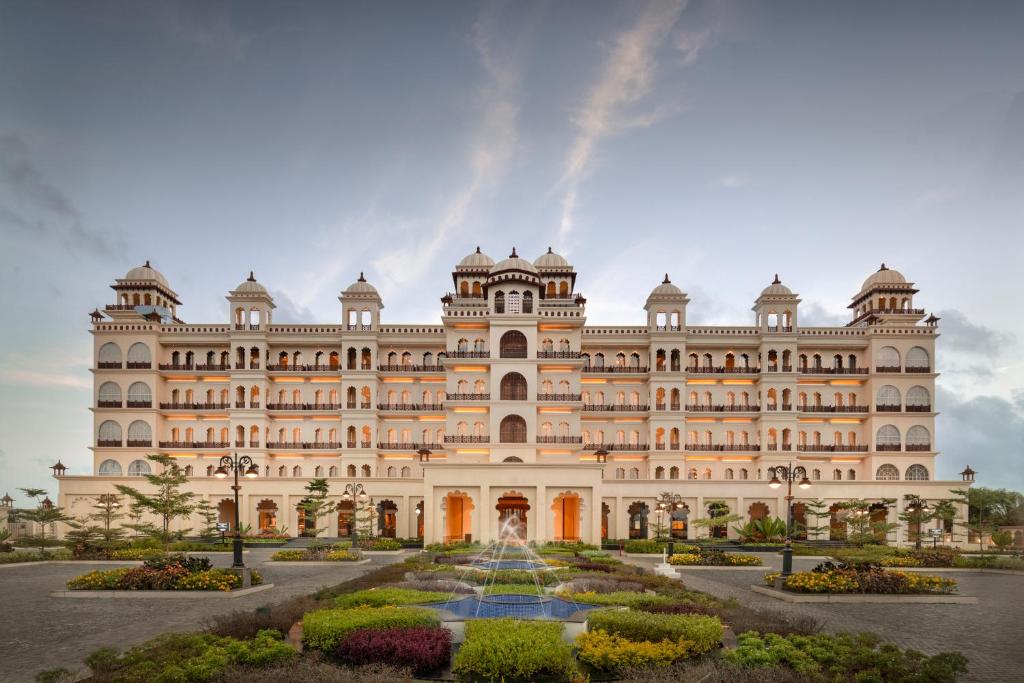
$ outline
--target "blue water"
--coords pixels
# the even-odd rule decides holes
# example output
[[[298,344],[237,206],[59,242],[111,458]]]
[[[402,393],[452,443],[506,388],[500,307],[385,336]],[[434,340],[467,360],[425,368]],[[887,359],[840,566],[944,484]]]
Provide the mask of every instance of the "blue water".
[[[576,603],[552,596],[540,596],[516,594],[485,596],[467,596],[448,600],[444,602],[426,604],[425,607],[447,610],[459,617],[471,618],[511,617],[529,619],[567,619],[579,613],[594,609],[596,605]]]
[[[503,570],[507,569],[516,570],[526,570],[549,569],[549,566],[543,562],[527,560],[523,560],[502,559],[500,560],[489,560],[481,562],[475,562],[470,565],[471,567],[483,570]]]

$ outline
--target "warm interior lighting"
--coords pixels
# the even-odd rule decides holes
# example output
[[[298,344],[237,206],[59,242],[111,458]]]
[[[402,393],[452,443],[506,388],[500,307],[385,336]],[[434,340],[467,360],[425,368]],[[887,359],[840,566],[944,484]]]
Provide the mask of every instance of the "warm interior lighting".
[[[539,453],[541,455],[571,455],[573,452],[566,450],[540,450]]]
[[[750,418],[724,418],[721,422],[728,423],[752,423],[754,419]]]
[[[421,416],[417,419],[422,422],[445,422],[447,417],[435,415],[427,415],[425,416]]]
[[[456,323],[452,326],[456,329],[487,329],[487,325],[483,323]]]
[[[753,385],[755,381],[744,379],[727,379],[722,382],[723,385]]]
[[[815,386],[823,386],[827,383],[823,381],[810,380],[798,379],[797,383],[800,385]]]
[[[387,377],[380,380],[385,384],[391,383],[399,383],[397,384],[413,383],[414,379],[410,377]]]
[[[689,385],[714,385],[718,383],[718,380],[708,379],[687,379],[686,384]]]
[[[863,383],[857,380],[831,380],[828,384],[835,386],[861,386]]]
[[[581,384],[606,384],[608,380],[599,378],[583,378],[579,380]]]
[[[546,323],[538,325],[538,330],[543,331],[570,330],[574,329],[574,327],[570,325],[560,324],[552,324]]]
[[[490,450],[486,449],[458,449],[455,453],[462,455],[489,455]]]
[[[568,414],[572,412],[572,410],[568,408],[545,407],[537,409],[539,413],[550,414]]]
[[[819,418],[798,418],[798,423],[811,424],[824,423],[826,420]]]
[[[171,376],[173,377],[165,377],[166,381],[177,382],[196,382],[198,378],[192,377],[177,377]]]
[[[616,418],[613,423],[639,423],[644,421],[644,418]]]
[[[717,419],[713,418],[686,418],[686,423],[715,423]]]
[[[448,381],[444,378],[434,377],[424,377],[419,380],[422,383],[445,383]]]
[[[282,376],[277,376],[270,378],[276,383],[302,383],[306,380],[300,377]]]
[[[863,420],[854,418],[833,418],[828,421],[833,424],[861,424]]]
[[[453,412],[462,414],[467,413],[486,413],[488,409],[485,407],[458,407],[454,408]]]
[[[340,383],[341,379],[340,377],[314,377],[309,379],[310,382],[315,383]]]
[[[570,366],[556,365],[547,365],[539,367],[539,372],[544,373],[562,373],[571,372],[574,368]]]
[[[230,377],[226,376],[205,376],[200,379],[204,382],[217,383],[225,383],[230,382]]]
[[[454,372],[487,372],[487,367],[485,366],[458,365],[453,367]]]

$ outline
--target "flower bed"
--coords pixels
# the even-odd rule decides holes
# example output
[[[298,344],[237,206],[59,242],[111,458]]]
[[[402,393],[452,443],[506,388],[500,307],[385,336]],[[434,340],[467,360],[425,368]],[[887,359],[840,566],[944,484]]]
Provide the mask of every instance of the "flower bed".
[[[674,554],[668,558],[667,562],[672,565],[683,566],[762,566],[761,559],[752,555],[728,553],[715,550],[701,550],[695,553],[687,552]]]
[[[583,633],[576,640],[579,660],[598,670],[615,672],[625,668],[658,667],[668,666],[691,655],[690,644],[687,640],[676,641],[664,640],[659,642],[643,641],[634,641],[599,629]]]
[[[450,596],[450,592],[429,591],[386,586],[378,588],[359,591],[338,596],[335,601],[335,606],[339,608],[349,608],[362,606],[371,607],[398,606],[444,601]]]
[[[333,653],[336,659],[341,663],[354,666],[382,663],[410,669],[414,674],[422,675],[445,668],[450,663],[452,644],[452,633],[447,628],[418,626],[383,629],[359,629],[349,632],[338,644]]]
[[[293,549],[276,551],[271,556],[271,561],[284,562],[317,561],[328,561],[347,562],[360,560],[362,557],[359,551],[351,550],[349,543],[344,542],[331,545],[316,545],[301,549]]]
[[[634,642],[656,642],[667,641],[679,644],[685,641],[687,653],[704,654],[718,647],[722,639],[723,629],[721,622],[717,617],[691,614],[672,614],[656,613],[627,610],[600,610],[591,613],[588,617],[588,628],[593,631],[600,630]]]
[[[544,587],[536,584],[493,584],[485,586],[484,593],[486,595],[520,594],[531,595],[545,595]]]
[[[426,609],[407,607],[359,607],[350,609],[330,609],[313,611],[305,614],[303,618],[303,642],[309,647],[327,652],[334,651],[338,645],[350,632],[363,629],[407,628],[421,626],[435,627],[439,625],[439,619],[435,612]]]
[[[147,560],[143,566],[105,570],[95,570],[67,581],[68,590],[174,590],[229,591],[241,587],[243,582],[240,572],[230,569],[214,569],[207,558],[190,558],[183,556],[172,556]],[[255,570],[251,570],[252,585],[262,584],[262,576]]]
[[[473,680],[533,680],[549,678],[559,680],[575,680],[577,668],[570,645],[561,640],[563,625],[559,622],[527,621],[511,619],[477,619],[465,623],[465,639],[453,660],[452,670],[456,675]]]
[[[402,549],[403,545],[399,540],[390,538],[374,538],[372,539],[362,539],[357,542],[358,547],[363,550],[374,551],[397,551]]]
[[[784,583],[784,588],[789,591],[808,593],[859,593],[882,594],[949,594],[954,592],[957,585],[955,580],[939,577],[892,570],[843,568],[806,572],[796,572],[787,577]],[[772,585],[780,575],[776,573],[771,573],[764,576],[765,583]]]

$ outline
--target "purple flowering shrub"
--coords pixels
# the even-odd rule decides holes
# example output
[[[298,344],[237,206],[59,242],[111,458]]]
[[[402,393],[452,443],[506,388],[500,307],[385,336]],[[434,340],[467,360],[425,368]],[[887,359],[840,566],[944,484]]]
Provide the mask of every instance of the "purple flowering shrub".
[[[407,667],[417,674],[424,674],[444,668],[449,664],[452,645],[452,632],[445,628],[433,627],[406,627],[383,629],[359,629],[351,632],[343,638],[334,651],[335,657],[342,663],[355,666],[376,663],[385,663],[399,667]]]

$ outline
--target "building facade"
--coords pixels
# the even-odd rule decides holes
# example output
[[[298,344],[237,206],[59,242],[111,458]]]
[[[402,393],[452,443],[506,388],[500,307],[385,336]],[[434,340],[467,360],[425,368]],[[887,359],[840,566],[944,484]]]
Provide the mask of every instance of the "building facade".
[[[115,483],[139,484],[154,451],[180,459],[192,490],[218,508],[225,522],[235,518],[229,482],[211,476],[223,454],[238,453],[252,457],[261,476],[243,482],[241,523],[296,534],[311,524],[300,508],[309,479],[326,477],[339,511],[326,520],[325,536],[348,535],[356,524],[354,506],[340,498],[346,484],[364,485],[378,534],[436,540],[497,538],[510,519],[529,540],[647,537],[662,523],[681,539],[710,533],[693,525],[712,504],[748,518],[786,515],[785,490],[768,487],[773,465],[805,466],[812,486],[796,492],[795,519],[808,517],[803,501],[896,498],[948,499],[961,482],[935,480],[935,319],[914,306],[915,287],[898,272],[884,267],[866,279],[850,304],[851,322],[841,327],[801,326],[798,297],[776,277],[754,301],[754,325],[688,326],[688,296],[666,277],[645,300],[646,326],[589,326],[572,265],[550,250],[532,262],[514,253],[497,263],[478,249],[455,266],[451,291],[441,298],[441,324],[383,324],[381,295],[363,276],[340,294],[341,324],[276,324],[273,297],[252,275],[228,294],[225,321],[187,325],[176,314],[181,302],[165,277],[147,263],[114,282],[115,302],[94,313],[94,471],[87,476],[61,475],[59,504],[78,514],[86,498],[114,490]],[[676,496],[674,509],[662,512],[657,500],[663,492]],[[842,534],[836,511],[834,535]]]

